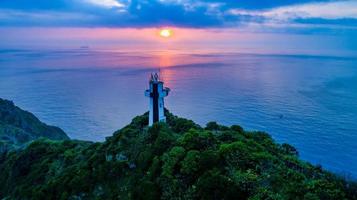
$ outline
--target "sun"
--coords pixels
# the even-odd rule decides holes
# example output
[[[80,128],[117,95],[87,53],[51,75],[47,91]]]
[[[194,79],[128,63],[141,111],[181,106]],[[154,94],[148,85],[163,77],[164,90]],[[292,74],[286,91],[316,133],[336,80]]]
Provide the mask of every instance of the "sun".
[[[173,32],[172,30],[168,29],[164,28],[166,29],[161,29],[159,34],[161,37],[168,38],[172,36]]]

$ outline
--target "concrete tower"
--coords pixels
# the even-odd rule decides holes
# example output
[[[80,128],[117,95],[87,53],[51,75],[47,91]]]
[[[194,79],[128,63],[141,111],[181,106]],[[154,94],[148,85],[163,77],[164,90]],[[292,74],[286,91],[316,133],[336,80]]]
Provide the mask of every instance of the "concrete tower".
[[[166,118],[164,114],[164,97],[168,96],[170,89],[165,87],[164,89],[163,84],[164,84],[159,78],[159,76],[156,72],[155,74],[151,74],[151,77],[149,83],[149,89],[145,91],[145,96],[149,97],[149,126],[151,126],[156,122],[165,122]]]

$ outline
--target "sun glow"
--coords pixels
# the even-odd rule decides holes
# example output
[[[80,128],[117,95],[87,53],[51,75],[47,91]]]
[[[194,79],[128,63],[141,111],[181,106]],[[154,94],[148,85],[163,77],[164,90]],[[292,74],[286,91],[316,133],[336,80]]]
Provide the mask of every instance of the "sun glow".
[[[159,35],[162,37],[167,38],[171,37],[173,33],[172,30],[168,29],[161,29]]]

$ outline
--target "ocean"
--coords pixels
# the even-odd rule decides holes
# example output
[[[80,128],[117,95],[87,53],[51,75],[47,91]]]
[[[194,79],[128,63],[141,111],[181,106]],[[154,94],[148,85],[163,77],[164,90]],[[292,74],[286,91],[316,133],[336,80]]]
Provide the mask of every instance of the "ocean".
[[[143,95],[148,86],[149,74],[158,70],[166,86],[171,88],[171,93],[165,100],[166,107],[175,115],[191,119],[203,126],[210,121],[216,121],[225,125],[239,124],[247,130],[261,130],[269,133],[278,142],[291,144],[298,149],[301,158],[315,164],[320,164],[325,168],[349,177],[357,178],[357,58],[324,56],[302,55],[254,54],[231,52],[201,52],[197,51],[185,52],[177,50],[163,51],[148,51],[97,50],[81,49],[40,50],[8,49],[0,50],[0,97],[14,101],[20,107],[31,112],[48,124],[59,126],[74,139],[97,141],[103,141],[115,131],[129,123],[134,116],[142,114],[148,110],[148,99]]]

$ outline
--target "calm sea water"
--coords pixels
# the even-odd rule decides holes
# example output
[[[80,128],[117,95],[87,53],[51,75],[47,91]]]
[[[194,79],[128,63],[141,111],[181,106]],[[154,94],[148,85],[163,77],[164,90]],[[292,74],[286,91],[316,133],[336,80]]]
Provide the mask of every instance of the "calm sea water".
[[[263,55],[228,53],[193,53],[187,54],[177,51],[159,52],[138,52],[75,50],[0,50],[0,97],[12,100],[19,106],[34,113],[44,122],[62,127],[72,138],[86,140],[102,141],[129,122],[135,116],[144,113],[148,108],[148,100],[144,95],[144,90],[148,87],[148,75],[161,66],[161,74],[166,84],[172,91],[166,101],[166,107],[174,114],[191,119],[202,125],[210,121],[216,121],[226,125],[239,124],[249,130],[262,130],[271,134],[276,141],[289,143],[297,147],[303,159],[320,164],[333,171],[357,177],[357,59],[349,58],[290,55]]]

